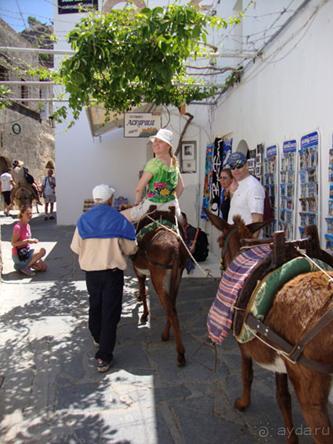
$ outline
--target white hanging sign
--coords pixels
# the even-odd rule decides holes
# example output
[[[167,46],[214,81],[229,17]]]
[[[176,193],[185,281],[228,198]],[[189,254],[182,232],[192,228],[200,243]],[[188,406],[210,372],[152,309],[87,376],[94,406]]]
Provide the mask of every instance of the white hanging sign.
[[[146,138],[155,135],[161,127],[161,118],[160,114],[144,113],[125,113],[124,120],[124,137],[135,138],[141,137]]]

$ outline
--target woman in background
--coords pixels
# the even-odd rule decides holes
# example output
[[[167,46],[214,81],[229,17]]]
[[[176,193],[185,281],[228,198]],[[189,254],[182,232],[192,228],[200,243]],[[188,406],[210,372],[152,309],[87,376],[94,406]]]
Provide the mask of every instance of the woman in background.
[[[230,168],[223,168],[220,174],[220,182],[222,190],[221,189],[220,210],[220,215],[222,215],[222,218],[227,221],[230,208],[230,203],[232,195],[237,188],[238,185],[235,179],[233,178],[232,173]]]

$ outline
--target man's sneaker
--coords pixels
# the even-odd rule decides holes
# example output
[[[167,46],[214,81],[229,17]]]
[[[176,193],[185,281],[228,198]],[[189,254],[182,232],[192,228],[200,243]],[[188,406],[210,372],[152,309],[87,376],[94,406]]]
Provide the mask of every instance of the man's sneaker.
[[[97,365],[97,371],[101,373],[107,372],[110,368],[112,364],[112,361],[105,361],[101,359],[96,359]]]
[[[35,273],[28,267],[21,269],[20,272],[25,275],[31,277],[35,275]]]

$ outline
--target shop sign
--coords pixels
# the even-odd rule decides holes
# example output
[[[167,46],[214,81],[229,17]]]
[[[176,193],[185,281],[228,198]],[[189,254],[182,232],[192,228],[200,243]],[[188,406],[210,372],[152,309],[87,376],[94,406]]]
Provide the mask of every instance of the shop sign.
[[[155,135],[161,127],[161,118],[160,114],[144,113],[125,113],[124,122],[124,137],[133,138],[146,138]]]

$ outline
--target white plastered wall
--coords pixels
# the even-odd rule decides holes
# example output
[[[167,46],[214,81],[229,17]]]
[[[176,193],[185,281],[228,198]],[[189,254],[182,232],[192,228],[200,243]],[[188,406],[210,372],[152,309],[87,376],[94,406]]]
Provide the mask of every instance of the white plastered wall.
[[[243,138],[252,149],[258,144],[263,142],[266,146],[277,144],[280,150],[284,140],[295,139],[299,142],[301,137],[309,132],[318,130],[320,137],[321,175],[321,219],[320,224],[322,244],[326,226],[325,216],[327,215],[328,199],[328,152],[332,145],[333,122],[332,117],[333,89],[332,83],[333,61],[332,53],[333,29],[333,1],[312,0],[285,29],[263,54],[262,60],[258,59],[246,72],[240,84],[232,88],[223,98],[215,111],[213,133],[217,135],[232,133],[234,151]]]

